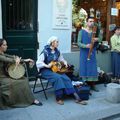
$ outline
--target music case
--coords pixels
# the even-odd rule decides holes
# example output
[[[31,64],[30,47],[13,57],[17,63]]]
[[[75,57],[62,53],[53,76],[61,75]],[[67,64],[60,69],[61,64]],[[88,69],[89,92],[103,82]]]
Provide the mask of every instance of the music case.
[[[88,100],[89,98],[90,91],[90,87],[86,85],[87,86],[75,86],[75,89],[77,93],[82,100]]]

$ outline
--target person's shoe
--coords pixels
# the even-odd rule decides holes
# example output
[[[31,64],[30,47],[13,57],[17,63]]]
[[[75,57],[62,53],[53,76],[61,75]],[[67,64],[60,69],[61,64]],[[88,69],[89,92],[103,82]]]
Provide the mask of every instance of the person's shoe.
[[[34,105],[40,106],[44,105],[40,102],[38,103],[34,103]]]
[[[64,101],[62,100],[57,100],[56,102],[61,105],[64,105]]]
[[[100,92],[99,91],[95,86],[92,86],[91,89],[92,90],[96,92]]]
[[[76,103],[83,105],[87,105],[87,102],[83,100],[75,100]]]
[[[34,100],[33,105],[42,106],[43,105],[40,101],[36,100]]]
[[[92,93],[90,92],[89,91],[89,95],[92,96]]]

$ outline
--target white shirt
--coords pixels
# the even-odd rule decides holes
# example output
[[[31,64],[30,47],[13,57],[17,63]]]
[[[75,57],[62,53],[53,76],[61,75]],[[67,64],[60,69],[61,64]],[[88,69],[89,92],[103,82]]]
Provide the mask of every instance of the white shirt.
[[[46,63],[44,62],[45,58],[44,53],[42,53],[38,58],[37,62],[36,63],[37,68],[40,69],[46,67]],[[65,65],[67,65],[67,61],[64,59],[62,54],[61,53],[58,59],[58,61],[62,61]]]

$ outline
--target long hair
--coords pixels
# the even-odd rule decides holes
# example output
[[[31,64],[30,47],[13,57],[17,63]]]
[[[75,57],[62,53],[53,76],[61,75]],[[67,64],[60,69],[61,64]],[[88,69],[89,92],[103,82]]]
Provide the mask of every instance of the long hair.
[[[2,46],[4,39],[0,39],[0,48]]]

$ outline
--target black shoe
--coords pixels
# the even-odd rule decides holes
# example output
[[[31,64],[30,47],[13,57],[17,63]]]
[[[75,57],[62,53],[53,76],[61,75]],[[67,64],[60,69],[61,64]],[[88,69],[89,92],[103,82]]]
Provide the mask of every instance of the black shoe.
[[[39,100],[39,103],[33,103],[33,105],[42,106],[43,105]]]
[[[92,93],[90,92],[89,91],[89,95],[92,96]]]

